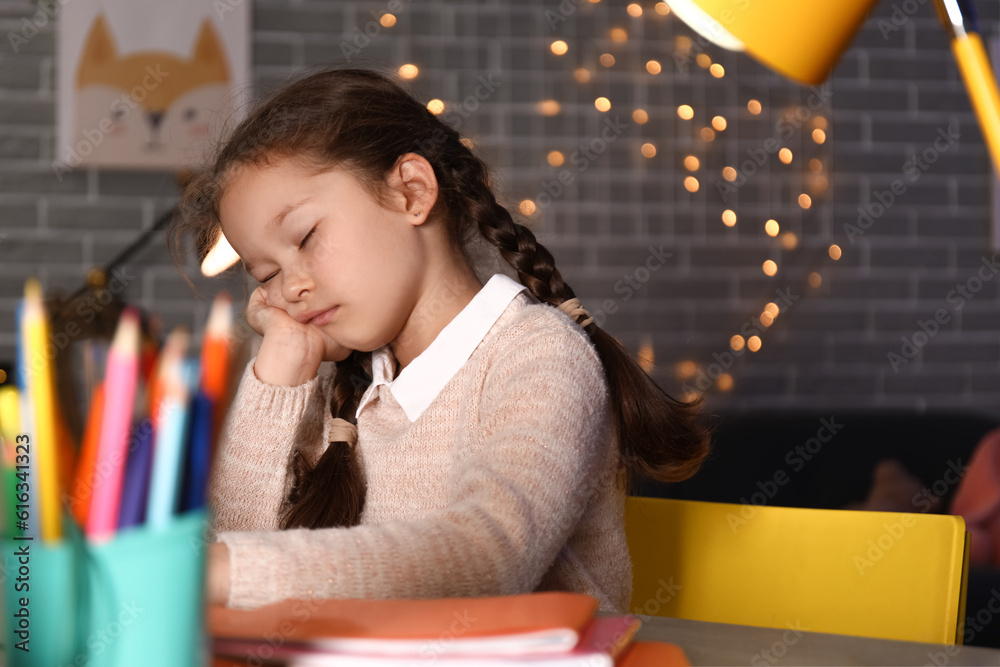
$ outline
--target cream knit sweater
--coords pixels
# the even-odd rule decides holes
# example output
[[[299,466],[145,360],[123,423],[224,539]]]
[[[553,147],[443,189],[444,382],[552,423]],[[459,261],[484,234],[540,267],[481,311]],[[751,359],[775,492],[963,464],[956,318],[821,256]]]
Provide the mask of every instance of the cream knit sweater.
[[[506,595],[541,590],[575,591],[596,596],[602,610],[626,612],[631,592],[631,566],[623,529],[625,491],[616,483],[618,456],[611,425],[606,384],[600,359],[585,333],[568,316],[523,291],[516,295],[465,363],[417,420],[411,423],[386,384],[376,388],[377,395],[358,417],[358,442],[368,489],[360,525],[349,528],[277,530],[277,516],[291,481],[290,455],[297,440],[322,448],[330,431],[329,398],[332,375],[321,375],[298,387],[267,386],[256,378],[251,360],[244,374],[214,462],[210,491],[213,538],[228,544],[232,580],[228,607],[250,608],[288,598],[416,598]]]

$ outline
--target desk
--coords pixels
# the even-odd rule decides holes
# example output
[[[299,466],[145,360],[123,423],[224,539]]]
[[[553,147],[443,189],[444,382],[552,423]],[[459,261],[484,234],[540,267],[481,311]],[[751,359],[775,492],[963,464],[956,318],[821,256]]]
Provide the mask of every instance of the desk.
[[[960,646],[948,646],[866,638],[788,630],[643,616],[643,625],[636,638],[641,640],[670,642],[682,647],[693,665],[749,665],[753,666],[824,665],[935,665],[952,667],[958,665],[1000,665],[1000,649]]]

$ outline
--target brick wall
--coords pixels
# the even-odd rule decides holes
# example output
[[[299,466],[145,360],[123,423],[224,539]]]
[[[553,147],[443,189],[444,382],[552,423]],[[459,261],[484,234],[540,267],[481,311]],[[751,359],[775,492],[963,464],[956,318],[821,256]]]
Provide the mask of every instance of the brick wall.
[[[960,407],[1000,412],[1000,311],[992,259],[990,163],[944,34],[927,0],[887,0],[879,5],[825,86],[814,90],[786,82],[749,59],[705,44],[672,16],[659,16],[648,1],[640,18],[629,17],[623,2],[398,2],[397,24],[384,29],[371,18],[389,9],[390,2],[257,1],[253,11],[254,86],[263,92],[303,68],[343,61],[346,49],[355,64],[421,67],[413,86],[420,96],[445,100],[453,121],[497,171],[502,195],[513,207],[530,198],[537,211],[523,220],[551,247],[565,276],[589,309],[634,352],[647,343],[655,354],[654,376],[670,391],[707,387],[713,410],[771,407]],[[6,38],[0,46],[0,361],[14,359],[14,310],[25,276],[38,275],[49,290],[74,290],[90,267],[110,259],[170,207],[178,191],[171,173],[77,169],[58,180],[54,174],[54,33],[51,21],[14,53]],[[164,323],[203,328],[208,304],[184,283],[159,239],[129,265],[126,298],[163,315]],[[17,33],[38,9],[34,3],[0,0],[0,34]],[[756,352],[731,348],[731,336],[758,334],[763,346]],[[997,33],[997,5],[981,2],[984,35]],[[207,295],[223,286],[241,291],[240,278],[198,282]],[[716,115],[728,125],[709,143],[700,134]],[[719,79],[695,61],[701,52],[726,69]],[[781,310],[769,328],[757,319],[770,301]],[[537,103],[550,98],[561,103],[558,115],[542,116]],[[558,57],[548,49],[556,38],[568,42],[568,53]],[[549,151],[561,151],[566,162],[558,168],[546,162]],[[474,96],[483,79],[500,83],[493,92]],[[729,228],[720,219],[724,210],[734,210],[738,222]],[[779,237],[764,233],[767,219],[779,222]],[[773,150],[790,148],[792,163],[784,164]],[[612,101],[607,113],[593,105],[599,95]],[[692,120],[677,117],[681,104],[692,105]],[[573,71],[588,68],[591,80],[580,84]],[[645,71],[649,59],[662,63],[659,75]],[[723,180],[725,166],[736,168],[738,181]],[[628,39],[615,42],[610,29],[625,29]],[[752,98],[763,105],[759,116],[746,108]],[[766,276],[761,265],[770,258],[778,270]],[[649,115],[644,125],[632,117],[640,107]],[[815,128],[825,128],[825,143],[812,139]],[[688,176],[698,179],[697,192],[684,188]],[[598,63],[606,52],[616,59],[610,68]],[[685,168],[687,156],[698,157],[698,170]],[[830,259],[831,243],[842,249],[840,260]],[[807,210],[797,200],[803,192],[813,199]],[[655,157],[642,155],[646,142],[656,148]]]

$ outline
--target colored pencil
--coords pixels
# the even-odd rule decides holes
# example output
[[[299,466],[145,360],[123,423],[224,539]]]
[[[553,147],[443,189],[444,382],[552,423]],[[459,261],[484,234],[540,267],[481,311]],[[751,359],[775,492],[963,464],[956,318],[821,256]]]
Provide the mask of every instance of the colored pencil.
[[[145,519],[151,468],[153,455],[153,442],[154,432],[152,422],[148,419],[144,419],[133,429],[132,442],[128,456],[124,477],[118,523],[118,530],[142,524]]]
[[[39,494],[39,502],[41,537],[46,543],[61,540],[62,531],[60,498],[61,492],[58,470],[58,450],[55,408],[54,363],[47,348],[49,337],[48,317],[43,299],[41,287],[37,280],[32,278],[25,282],[25,308],[22,323],[22,337],[27,343],[30,384],[30,398],[34,411],[34,430],[32,462],[37,464],[39,486],[33,492]]]
[[[188,439],[189,444],[186,466],[182,512],[196,510],[204,507],[208,476],[211,459],[212,416],[215,403],[202,390],[196,394],[191,406],[191,422]]]
[[[83,529],[87,524],[87,518],[89,514],[93,487],[96,482],[95,477],[95,470],[104,405],[104,387],[98,384],[90,400],[89,413],[82,442],[71,500],[71,511],[79,526]]]
[[[213,457],[215,445],[224,420],[227,407],[227,393],[229,389],[229,375],[231,335],[233,319],[232,301],[227,292],[220,292],[215,296],[208,320],[202,345],[201,360],[201,389],[214,403],[208,448],[209,461]]]
[[[105,541],[112,537],[117,527],[129,429],[135,397],[138,373],[140,336],[138,311],[130,306],[122,312],[109,353],[105,377],[104,406],[102,415],[94,485],[91,506],[87,519],[86,535],[93,542]]]
[[[146,524],[155,529],[162,529],[168,525],[176,511],[181,489],[181,475],[185,441],[188,429],[189,398],[194,368],[184,360],[189,342],[189,334],[182,328],[177,328],[169,335],[158,364],[163,397],[157,412],[153,465]]]
[[[8,537],[19,533],[15,528],[15,512],[17,487],[16,452],[16,439],[20,429],[20,416],[19,393],[16,387],[9,385],[0,387],[0,439],[2,439],[2,476],[3,486],[1,507],[3,508],[2,525],[3,535]]]

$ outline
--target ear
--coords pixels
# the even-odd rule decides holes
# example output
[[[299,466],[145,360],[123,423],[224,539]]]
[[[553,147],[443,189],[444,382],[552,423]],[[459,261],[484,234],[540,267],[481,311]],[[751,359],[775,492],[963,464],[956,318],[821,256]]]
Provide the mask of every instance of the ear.
[[[426,221],[437,200],[438,194],[438,183],[432,166],[424,157],[414,153],[407,153],[400,157],[389,173],[386,180],[398,209],[405,213],[411,224],[418,225]]]
[[[229,78],[229,74],[225,49],[219,36],[211,21],[207,18],[202,21],[196,40],[191,60],[201,67],[208,68],[217,75],[219,79],[225,80]]]
[[[101,65],[114,60],[117,56],[117,48],[103,13],[96,16],[92,24],[80,55],[81,72],[85,65]],[[78,86],[82,82],[78,81]]]

